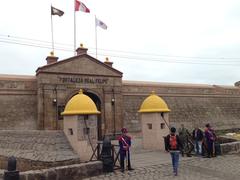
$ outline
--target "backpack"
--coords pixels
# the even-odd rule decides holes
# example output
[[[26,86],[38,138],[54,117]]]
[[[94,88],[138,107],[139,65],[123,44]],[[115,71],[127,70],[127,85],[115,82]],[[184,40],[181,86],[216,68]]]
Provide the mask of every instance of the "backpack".
[[[170,145],[170,149],[174,150],[177,149],[177,139],[176,135],[170,135],[170,139],[169,143]]]

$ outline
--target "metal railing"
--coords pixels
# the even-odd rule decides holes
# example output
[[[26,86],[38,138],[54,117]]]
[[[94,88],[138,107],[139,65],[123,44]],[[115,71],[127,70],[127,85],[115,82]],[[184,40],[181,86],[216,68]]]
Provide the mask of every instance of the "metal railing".
[[[114,169],[119,169],[120,167],[120,158],[119,153],[120,155],[119,146],[120,145],[112,144],[111,145],[111,154],[113,161],[113,165]],[[101,153],[102,151],[103,141],[98,141],[97,144],[89,161],[93,161],[102,160]]]

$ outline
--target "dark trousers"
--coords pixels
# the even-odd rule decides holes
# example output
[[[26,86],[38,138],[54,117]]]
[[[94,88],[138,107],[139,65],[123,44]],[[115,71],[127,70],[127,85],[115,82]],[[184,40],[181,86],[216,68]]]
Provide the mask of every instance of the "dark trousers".
[[[208,156],[208,157],[212,157],[214,155],[213,152],[213,145],[214,145],[213,141],[207,141],[207,145],[208,149],[207,148]]]
[[[131,168],[130,158],[130,154],[129,151],[122,150],[121,152],[120,150],[120,165],[122,170],[126,169],[125,168],[124,163],[125,165],[124,161],[127,157],[127,162],[128,164],[127,165],[128,169]]]

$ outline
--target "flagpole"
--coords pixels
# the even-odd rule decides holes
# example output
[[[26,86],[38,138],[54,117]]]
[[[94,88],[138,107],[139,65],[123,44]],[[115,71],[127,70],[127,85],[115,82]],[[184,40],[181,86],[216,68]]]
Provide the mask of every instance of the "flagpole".
[[[53,24],[52,15],[53,17],[52,12],[52,4],[51,7],[51,27],[52,41],[52,50],[54,54],[54,43],[53,30]]]
[[[96,20],[97,22],[96,16],[95,14],[95,38],[96,52],[96,60],[97,58],[97,25],[96,22],[97,24]]]
[[[74,47],[73,51],[74,53],[74,57],[76,54],[76,13],[75,9],[76,5],[76,0],[74,0]]]

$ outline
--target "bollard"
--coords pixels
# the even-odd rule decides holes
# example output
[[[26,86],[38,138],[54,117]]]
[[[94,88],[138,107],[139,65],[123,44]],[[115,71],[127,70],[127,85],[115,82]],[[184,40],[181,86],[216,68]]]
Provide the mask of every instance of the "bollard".
[[[110,142],[109,138],[104,138],[103,144],[102,146],[101,159],[103,162],[103,172],[113,172],[113,164],[112,149],[111,140]]]
[[[11,156],[10,158],[9,156],[8,163],[7,171],[4,171],[4,180],[19,180],[19,171],[16,170],[16,166],[17,162],[15,157]]]
[[[219,142],[217,142],[214,144],[215,148],[215,156],[221,155],[221,147]]]

